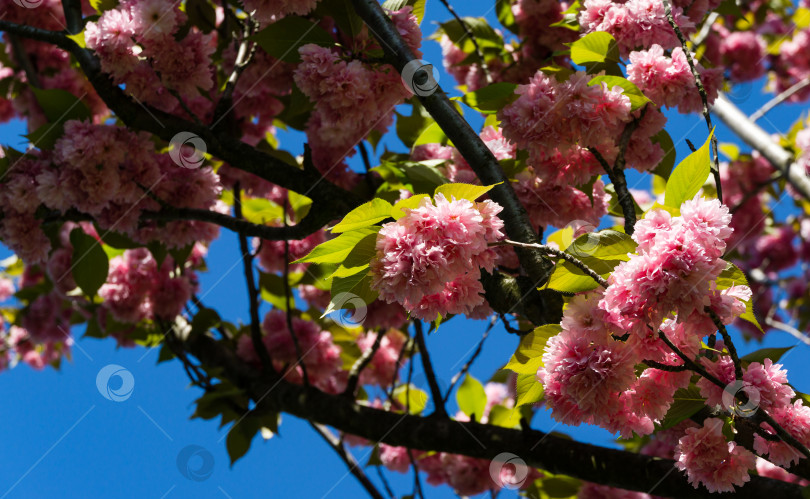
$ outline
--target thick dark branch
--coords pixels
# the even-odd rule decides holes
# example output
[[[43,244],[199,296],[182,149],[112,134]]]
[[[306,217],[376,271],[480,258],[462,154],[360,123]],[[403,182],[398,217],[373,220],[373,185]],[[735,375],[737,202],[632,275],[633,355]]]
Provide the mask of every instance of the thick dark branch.
[[[224,348],[209,336],[199,335],[187,339],[187,348],[208,368],[222,367],[224,376],[237,386],[244,388],[249,396],[257,402],[257,410],[280,411],[374,441],[420,450],[446,452],[490,460],[504,451],[518,456],[531,466],[597,483],[646,492],[654,487],[656,495],[710,499],[721,497],[702,488],[694,489],[681,472],[673,472],[673,461],[578,442],[533,430],[518,430],[470,422],[461,422],[439,417],[423,417],[386,411],[358,405],[347,397],[326,394],[314,388],[295,385],[280,379],[273,373],[267,373],[263,379],[234,355],[231,350]],[[753,475],[750,482],[736,492],[735,497],[742,499],[760,499],[765,496],[795,499],[802,499],[800,486]]]
[[[247,237],[256,237],[269,240],[280,240],[301,239],[319,230],[336,216],[326,210],[312,210],[301,222],[296,225],[277,227],[255,224],[246,220],[240,220],[225,214],[208,210],[184,208],[165,207],[158,212],[143,212],[142,218],[150,220],[172,221],[177,220],[193,220],[212,223],[231,230]]]
[[[419,98],[422,104],[472,168],[484,185],[499,184],[489,192],[490,198],[504,207],[503,216],[506,232],[511,239],[527,243],[540,243],[540,238],[533,229],[525,209],[521,204],[496,158],[450,101],[437,83],[435,91]],[[376,0],[351,0],[356,12],[363,20],[383,48],[386,58],[400,73],[408,63],[417,59],[408,47],[391,21]],[[518,248],[517,252],[521,262],[528,275],[538,286],[547,280],[552,264],[539,252],[530,248]]]

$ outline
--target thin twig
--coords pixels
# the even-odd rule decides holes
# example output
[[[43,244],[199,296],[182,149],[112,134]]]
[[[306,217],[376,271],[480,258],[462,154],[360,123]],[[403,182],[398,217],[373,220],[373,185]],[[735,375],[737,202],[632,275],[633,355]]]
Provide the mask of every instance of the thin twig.
[[[475,52],[481,63],[481,68],[485,76],[487,84],[491,84],[493,81],[491,73],[485,60],[483,52],[480,47],[476,38],[465,21],[459,16],[451,4],[446,0],[440,0],[441,2],[449,12],[461,26],[465,32],[465,36],[469,38],[473,44]]]
[[[611,167],[600,153],[594,148],[588,148],[588,150],[597,160],[602,165],[613,185],[616,191],[618,200],[623,212],[625,233],[629,235],[633,234],[636,221],[635,204],[628,188],[623,168],[615,168]],[[623,157],[621,162],[624,163]]]
[[[414,475],[414,491],[413,496],[422,499],[424,499],[421,483],[419,476],[419,471],[411,449],[407,448],[407,454],[411,463]]]
[[[469,370],[474,362],[480,354],[485,341],[496,323],[496,317],[493,316],[489,325],[484,332],[481,339],[472,355],[459,372],[454,375],[448,388],[443,398],[443,404],[447,403],[452,392],[458,382]]]
[[[735,380],[742,380],[743,375],[741,362],[735,347],[728,332],[727,331],[725,326],[720,318],[708,305],[704,310],[711,318],[724,340],[724,345],[728,351],[730,356],[732,359],[735,369]]]
[[[347,452],[342,442],[325,427],[315,423],[309,422],[312,427],[330,446],[346,464],[350,472],[360,483],[371,497],[375,499],[384,499],[384,497],[377,489],[351,454]]]
[[[800,331],[794,327],[770,317],[766,317],[764,321],[766,325],[780,330],[786,332],[790,334],[800,341],[810,346],[810,337]]]
[[[668,21],[679,40],[683,51],[693,76],[703,105],[703,115],[711,136],[711,145],[713,152],[713,160],[712,173],[715,179],[718,200],[722,203],[723,199],[719,168],[718,144],[712,123],[709,108],[707,93],[684,36],[677,24],[672,13],[672,8],[669,0],[662,0],[665,8],[665,13]]]
[[[227,81],[222,94],[215,108],[213,115],[212,128],[216,126],[232,108],[233,94],[239,78],[244,70],[248,67],[257,49],[257,44],[250,45],[250,37],[256,28],[255,22],[249,17],[243,22],[243,33],[242,40],[239,45],[233,69]]]
[[[562,259],[577,267],[588,275],[604,288],[607,288],[609,284],[603,277],[589,267],[583,262],[570,254],[546,245],[538,244],[523,243],[506,239],[495,245],[506,244],[520,247],[533,248],[538,249],[546,253]]]
[[[350,371],[346,387],[343,393],[344,395],[353,397],[359,381],[359,378],[362,372],[369,364],[378,350],[385,333],[379,331],[376,335],[375,340],[371,347],[362,354],[354,363]]]
[[[754,417],[769,424],[780,438],[786,443],[792,446],[807,457],[810,457],[810,450],[803,444],[789,433],[780,425],[763,409],[759,408]],[[659,330],[658,335],[667,346],[680,357],[689,368],[719,387],[725,390],[727,385],[717,378],[691,359],[671,342],[664,332]],[[744,391],[740,390],[732,396],[744,403],[748,403],[748,398]]]
[[[379,466],[375,466],[378,476],[383,484],[384,489],[390,498],[393,499],[396,497],[388,482],[388,481],[383,472],[383,467]]]
[[[15,34],[8,33],[8,39],[15,59],[22,69],[29,83],[34,87],[41,88],[38,73],[31,60],[20,39]]]
[[[766,114],[775,107],[782,103],[801,90],[810,85],[810,76],[804,79],[799,81],[770,100],[754,113],[750,115],[749,119],[753,122],[755,122]]]
[[[414,320],[415,338],[418,346],[424,372],[426,376],[434,403],[434,414],[444,417],[448,417],[443,402],[443,398],[437,382],[424,337],[422,325],[420,320]]]
[[[680,372],[684,371],[689,370],[689,367],[684,364],[680,365],[669,365],[650,360],[644,360],[641,362],[651,368],[657,369],[662,371],[675,372]]]
[[[252,343],[264,369],[267,370],[272,368],[271,358],[262,339],[258,309],[258,293],[254,279],[253,268],[253,256],[248,247],[247,237],[243,234],[239,234],[240,251],[243,257],[244,270],[248,293],[251,322],[250,327]],[[233,189],[234,193],[234,210],[236,218],[242,218],[242,207],[240,184],[237,182]]]
[[[303,381],[305,385],[309,385],[309,378],[306,366],[304,362],[303,355],[299,340],[294,332],[291,308],[291,291],[289,283],[289,262],[290,258],[289,241],[285,239],[284,244],[284,262],[285,262],[283,279],[285,298],[285,308],[286,324],[294,345],[298,362],[301,368]],[[287,217],[288,203],[285,199],[282,217],[285,227],[287,224]]]

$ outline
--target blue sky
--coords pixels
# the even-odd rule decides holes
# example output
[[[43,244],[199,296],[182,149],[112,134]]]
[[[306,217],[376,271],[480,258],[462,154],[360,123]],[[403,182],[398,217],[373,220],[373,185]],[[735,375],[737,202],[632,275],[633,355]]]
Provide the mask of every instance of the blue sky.
[[[78,338],[71,361],[64,363],[61,370],[35,371],[23,365],[0,374],[0,438],[6,451],[0,454],[0,499],[67,496],[168,498],[189,496],[218,498],[259,497],[357,497],[365,494],[336,455],[305,422],[284,414],[279,435],[266,442],[257,436],[248,455],[231,468],[225,448],[225,433],[215,421],[188,420],[200,391],[190,386],[178,361],[156,365],[157,350],[116,349],[114,342]],[[204,299],[232,321],[247,321],[248,313],[236,238],[226,230],[212,246],[208,261],[210,271],[201,276]],[[427,339],[439,378],[446,384],[471,354],[487,324],[456,318]],[[497,325],[487,341],[485,352],[472,369],[473,374],[484,381],[510,357],[518,340]],[[96,388],[97,373],[110,363],[125,367],[135,379],[132,395],[122,403],[105,399]],[[677,145],[679,161],[688,153],[684,138],[701,145],[708,133],[701,116],[683,116],[671,113],[667,128]],[[188,480],[178,468],[177,457],[189,445],[200,446],[214,458],[210,476],[204,481]],[[613,445],[609,433],[595,428],[572,428],[556,424],[541,410],[533,422],[536,429],[567,432],[579,439],[603,445]],[[806,346],[800,345],[783,359],[795,387],[809,392]],[[786,131],[799,115],[801,107],[783,105],[760,122],[767,131]],[[492,2],[455,2],[459,14],[493,17]],[[19,122],[0,126],[0,142],[21,148],[23,128]],[[435,30],[430,24],[450,17],[439,2],[429,1],[423,29],[426,34]],[[744,111],[753,112],[762,101],[760,84],[739,89],[740,100],[750,91],[750,104],[740,103]],[[395,473],[387,474],[399,496],[411,493],[411,478]],[[772,332],[765,346],[791,346],[797,342],[786,333]],[[426,41],[423,58],[440,67],[441,55],[437,43]],[[300,134],[281,135],[282,144],[298,155],[302,150]],[[427,497],[455,497],[448,488],[426,487]],[[649,177],[631,174],[629,185],[647,189]],[[441,70],[441,85],[449,92],[454,84],[453,79]],[[734,140],[722,126],[717,126],[720,142]],[[368,448],[360,448],[354,453],[362,463],[368,459]],[[745,353],[761,346],[739,342],[738,348]],[[203,462],[198,457],[188,465],[193,471]],[[368,469],[371,478],[379,484],[375,471]],[[504,491],[501,497],[511,497],[514,493]]]

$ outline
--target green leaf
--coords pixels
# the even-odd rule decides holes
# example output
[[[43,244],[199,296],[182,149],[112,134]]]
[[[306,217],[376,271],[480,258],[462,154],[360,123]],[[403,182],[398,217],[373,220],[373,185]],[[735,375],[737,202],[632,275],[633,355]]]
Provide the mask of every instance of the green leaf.
[[[330,291],[332,299],[329,304],[322,317],[326,316],[337,310],[355,306],[355,297],[363,301],[366,305],[370,304],[377,298],[378,294],[376,291],[371,289],[372,276],[366,272],[361,272],[344,277],[333,277]]]
[[[363,26],[363,22],[352,6],[350,0],[320,0],[315,10],[315,14],[321,17],[327,16],[332,18],[337,26],[344,34],[348,35],[347,39],[353,39],[362,33]]]
[[[266,52],[277,59],[292,63],[300,61],[299,47],[309,44],[314,44],[326,47],[332,47],[335,43],[334,38],[324,29],[318,25],[302,17],[296,16],[286,16],[273,23],[249,38],[256,42]]]
[[[92,116],[86,105],[79,99],[71,93],[67,91],[58,89],[51,89],[45,90],[30,86],[31,89],[34,94],[48,121],[53,123],[58,122],[65,122],[71,120],[89,120]]]
[[[496,12],[497,18],[501,25],[513,33],[519,36],[519,28],[516,22],[512,9],[512,2],[509,0],[496,0]]]
[[[108,10],[111,10],[118,6],[118,0],[90,0],[90,4],[97,12],[102,13]]]
[[[394,389],[393,393],[394,399],[398,401],[403,407],[409,407],[409,414],[420,414],[424,409],[427,403],[428,398],[428,394],[424,391],[411,384],[409,385],[401,385]]]
[[[410,116],[403,115],[395,111],[397,117],[396,122],[396,131],[397,135],[400,139],[408,148],[412,148],[415,142],[425,128],[426,128],[433,122],[432,118],[418,100],[412,100],[412,112]]]
[[[432,144],[436,143],[444,145],[448,144],[449,140],[441,128],[438,123],[434,122],[423,129],[414,142],[413,147],[426,144]]]
[[[254,437],[261,427],[260,418],[253,416],[249,416],[240,420],[232,426],[228,433],[226,441],[226,446],[231,462],[231,466],[238,460],[244,456],[250,448],[252,441]]]
[[[619,62],[620,58],[618,47],[614,38],[609,33],[601,31],[596,31],[586,35],[578,40],[570,44],[572,61],[578,65],[583,65],[587,63],[601,63],[606,61]]]
[[[683,202],[693,198],[704,184],[710,173],[710,142],[713,131],[706,140],[702,147],[683,160],[673,171],[668,180],[665,193],[665,205],[675,208],[679,208]]]
[[[448,201],[454,198],[458,200],[465,199],[474,202],[498,184],[486,186],[481,186],[463,183],[452,183],[448,184],[444,184],[436,188],[433,195],[443,194]]]
[[[524,336],[521,340],[514,354],[504,368],[519,374],[530,374],[535,375],[540,367],[542,367],[542,358],[547,341],[561,332],[561,326],[558,324],[547,324],[536,328],[530,333]]]
[[[464,52],[471,55],[476,51],[470,36],[467,33],[468,29],[475,38],[480,48],[485,51],[488,49],[502,49],[504,45],[503,39],[488,22],[485,18],[481,17],[476,18],[470,17],[465,17],[461,20],[466,24],[466,28],[456,19],[441,24],[437,34],[442,33],[446,34],[451,41]]]
[[[386,201],[375,197],[372,201],[365,203],[347,214],[342,221],[332,228],[330,232],[339,233],[355,230],[371,226],[387,218],[391,218],[392,205]]]
[[[653,173],[665,179],[669,179],[676,160],[676,152],[675,147],[670,135],[663,129],[651,138],[652,144],[658,144],[664,152],[664,157],[652,172]]]
[[[368,227],[346,232],[335,238],[324,242],[312,249],[311,253],[291,263],[342,263],[351,252],[358,242],[367,236],[378,232],[379,227]]]
[[[438,168],[438,165],[444,163],[444,160],[427,160],[419,162],[407,162],[400,165],[404,174],[412,186],[414,194],[433,193],[438,186],[442,184],[449,183]]]
[[[677,390],[674,395],[674,401],[661,423],[661,429],[668,429],[674,426],[695,414],[705,406],[705,400],[700,394],[700,390],[693,384],[686,389],[682,388]]]
[[[287,310],[287,303],[285,295],[284,277],[277,274],[271,273],[259,272],[259,289],[261,298],[271,304],[276,308],[283,310]],[[290,296],[290,304],[294,306],[294,300]]]
[[[483,416],[486,409],[487,401],[486,393],[481,382],[468,374],[458,389],[456,396],[457,403],[461,411],[471,418],[475,417],[479,422]]]
[[[497,82],[475,91],[466,93],[458,99],[472,108],[486,114],[494,114],[515,100],[519,96],[514,92],[517,86],[515,83],[502,82]]]
[[[508,428],[516,428],[520,426],[520,415],[519,411],[500,405],[495,405],[490,411],[487,420],[487,424]]]
[[[376,246],[377,234],[373,233],[367,235],[357,243],[337,270],[332,275],[332,277],[345,277],[356,274],[368,268],[371,260],[376,256]]]
[[[217,327],[222,320],[216,310],[206,307],[202,307],[195,315],[191,322],[191,334],[205,334],[211,329]]]
[[[635,252],[636,244],[629,235],[613,230],[604,230],[599,232],[585,234],[579,237],[564,250],[578,259],[605,279],[620,262],[629,260],[629,254]],[[596,289],[599,285],[593,278],[584,273],[581,269],[566,261],[560,259],[547,285],[550,289],[570,293],[576,293]]]
[[[789,347],[785,347],[763,348],[750,353],[740,358],[741,361],[763,363],[765,359],[769,359],[775,363],[787,352],[793,348],[793,346]]]
[[[94,297],[107,278],[109,266],[108,258],[101,245],[96,239],[85,233],[81,228],[75,228],[70,234],[70,240],[73,247],[71,272],[77,285],[89,297]]]
[[[740,285],[748,286],[748,281],[743,271],[733,263],[727,262],[726,268],[718,277],[715,282],[717,290],[722,290],[727,289],[733,286]],[[746,310],[739,318],[751,323],[764,333],[764,331],[758,321],[753,308],[753,299],[746,301]]]
[[[33,146],[41,150],[49,150],[53,149],[58,139],[61,138],[64,133],[64,122],[61,121],[53,123],[45,123],[32,132],[23,136],[30,141]]]
[[[245,219],[250,222],[261,225],[277,220],[281,220],[284,215],[284,211],[281,206],[267,199],[261,198],[247,198],[242,201],[242,214]]]
[[[592,78],[587,85],[591,86],[598,85],[604,82],[610,90],[617,86],[621,88],[624,95],[627,96],[631,103],[631,110],[634,111],[640,108],[649,102],[651,102],[636,85],[625,78],[620,76],[600,75]]]
[[[198,28],[206,34],[212,32],[216,27],[216,12],[213,5],[205,0],[186,0],[185,11],[190,23]]]
[[[422,199],[431,197],[427,194],[417,194],[407,198],[399,201],[393,206],[392,211],[392,217],[396,220],[406,215],[403,209],[414,209],[418,207]]]
[[[386,0],[382,5],[383,8],[392,11],[397,11],[408,5],[412,6],[412,13],[416,18],[420,25],[424,17],[426,0]]]
[[[544,478],[542,481],[542,491],[550,498],[570,498],[576,496],[581,486],[581,482],[575,478],[564,476],[555,476],[550,478]]]
[[[544,393],[543,385],[537,380],[536,373],[532,374],[518,374],[516,381],[516,407],[536,403],[542,400]]]
[[[296,220],[302,220],[308,214],[313,202],[309,197],[302,195],[288,189],[288,197],[290,205],[294,212]]]

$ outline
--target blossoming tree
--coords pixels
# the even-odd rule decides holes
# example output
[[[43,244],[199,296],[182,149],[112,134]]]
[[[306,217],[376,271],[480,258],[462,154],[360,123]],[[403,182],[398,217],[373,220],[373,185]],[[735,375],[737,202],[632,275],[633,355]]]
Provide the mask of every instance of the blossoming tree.
[[[810,258],[810,129],[802,119],[772,138],[755,121],[780,102],[810,99],[810,5],[779,0],[581,0],[496,0],[497,27],[480,18],[462,18],[445,2],[450,18],[427,40],[420,27],[425,0],[185,0],[0,0],[4,50],[0,59],[0,119],[24,118],[31,147],[21,152],[4,145],[0,165],[0,240],[16,254],[2,262],[0,369],[21,361],[37,369],[59,366],[77,334],[161,349],[160,361],[176,359],[201,391],[194,415],[232,425],[226,443],[233,462],[244,455],[259,430],[275,431],[284,411],[312,422],[372,497],[384,497],[346,446],[374,446],[373,465],[416,476],[415,495],[424,495],[421,480],[469,495],[519,488],[528,497],[699,497],[734,491],[743,497],[800,497],[810,475],[810,397],[795,389],[778,359],[788,349],[763,349],[739,356],[740,337],[756,341],[778,328],[806,343],[810,317],[806,265]],[[459,316],[501,323],[521,340],[516,352],[485,385],[467,374],[482,344],[447,388],[437,382],[424,336]],[[238,233],[251,319],[244,326],[200,298],[198,277],[221,228]],[[625,451],[595,446],[543,432],[531,422],[539,410],[568,425],[594,424],[616,434]],[[677,161],[664,108],[705,117],[702,145]],[[745,116],[723,93],[765,76],[774,98],[753,116]],[[446,68],[463,92],[449,99],[420,53],[422,43],[440,43]],[[305,153],[296,158],[275,133],[286,127],[306,132]],[[711,116],[722,121],[749,147],[717,143]],[[629,189],[627,169],[652,180],[653,194]],[[399,151],[378,150],[388,133],[402,143]],[[360,151],[366,171],[348,168],[347,158]],[[478,132],[464,119],[474,114],[484,119]],[[455,391],[459,412],[448,414],[448,400]],[[413,383],[415,369],[427,380],[424,391]],[[783,195],[792,209],[773,212]]]

